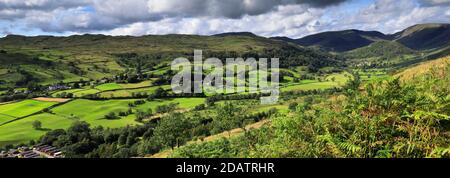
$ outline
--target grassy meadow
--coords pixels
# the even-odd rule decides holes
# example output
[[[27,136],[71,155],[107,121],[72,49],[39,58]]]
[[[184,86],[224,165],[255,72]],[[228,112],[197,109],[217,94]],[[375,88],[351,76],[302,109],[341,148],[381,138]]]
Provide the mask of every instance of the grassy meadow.
[[[30,115],[37,112],[41,111],[44,109],[54,105],[58,103],[56,102],[47,102],[32,100],[23,100],[25,101],[21,101],[2,105],[0,105],[0,125],[15,119],[18,118]]]

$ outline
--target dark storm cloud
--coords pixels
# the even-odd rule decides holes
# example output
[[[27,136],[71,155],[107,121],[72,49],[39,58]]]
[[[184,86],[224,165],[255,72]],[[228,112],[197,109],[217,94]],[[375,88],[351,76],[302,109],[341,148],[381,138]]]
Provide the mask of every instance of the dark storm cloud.
[[[64,32],[68,31],[85,32],[100,30],[107,30],[139,22],[148,22],[157,21],[169,18],[215,18],[240,19],[246,15],[252,16],[270,13],[279,7],[285,5],[301,5],[307,7],[323,8],[344,2],[346,0],[86,0],[80,1],[64,0],[60,1],[54,0],[27,0],[23,1],[5,0],[0,0],[1,4],[8,9],[15,8],[25,12],[19,14],[28,14],[25,18],[28,26],[32,27],[34,26],[46,32]],[[89,6],[90,12],[82,9]],[[7,17],[13,17],[13,14]],[[44,8],[48,10],[41,10]]]
[[[449,6],[450,4],[450,0],[419,0],[420,3],[425,6]]]
[[[249,31],[266,36],[286,36],[297,37],[323,31],[356,28],[364,30],[380,30],[384,32],[393,32],[416,23],[443,22],[448,22],[450,15],[450,0],[379,0],[356,2],[360,0],[0,0],[0,28],[8,25],[11,32],[28,30],[55,33],[88,33],[95,32],[115,34],[128,34],[132,35],[178,33],[197,34],[208,34],[232,31]],[[350,3],[355,3],[357,9],[347,9]]]
[[[195,17],[200,16],[223,17],[236,19],[246,15],[258,15],[270,12],[271,11],[282,5],[305,5],[317,8],[323,8],[329,6],[339,4],[348,0],[225,0],[167,0],[163,1],[155,0],[149,0],[148,4],[150,13],[161,14],[167,16],[172,16]]]
[[[0,0],[0,10],[4,9],[17,10],[49,10],[59,8],[68,8],[86,5],[90,4],[90,0]]]
[[[318,7],[324,7],[332,5],[335,5],[346,1],[348,0],[296,0],[296,2],[302,4],[300,3],[310,4],[311,6]]]

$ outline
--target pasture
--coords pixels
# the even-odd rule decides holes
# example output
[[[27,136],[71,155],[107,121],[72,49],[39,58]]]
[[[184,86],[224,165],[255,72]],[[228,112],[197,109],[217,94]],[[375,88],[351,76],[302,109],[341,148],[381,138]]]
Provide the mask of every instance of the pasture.
[[[22,119],[0,126],[0,146],[3,146],[7,144],[25,143],[30,140],[37,139],[41,136],[45,134],[47,131],[55,129],[65,129],[69,127],[74,120],[47,113],[43,113]],[[31,123],[36,120],[40,121],[42,124],[42,129],[38,130],[34,129],[33,128]]]
[[[102,84],[95,87],[97,89],[102,91],[106,91],[113,90],[122,89],[122,86],[116,83],[105,83],[107,84]]]
[[[133,83],[119,84],[121,88],[128,89],[132,89],[139,88],[148,87],[152,86],[154,80],[157,80],[155,79],[151,80],[148,80],[137,83]]]
[[[150,109],[155,110],[158,105],[165,105],[173,103],[177,103],[179,109],[191,109],[200,104],[204,103],[205,99],[203,98],[178,98],[174,99],[169,99],[149,101],[132,109],[134,113],[117,119],[109,120],[105,119],[104,116],[111,112],[117,113],[121,111],[127,111],[129,108],[128,103],[136,101],[136,99],[99,101],[79,99],[51,109],[51,113],[43,113],[24,118],[4,125],[0,125],[0,147],[9,144],[24,143],[33,139],[37,139],[48,131],[56,129],[66,129],[75,121],[85,121],[94,127],[97,126],[101,126],[107,128],[117,128],[129,125],[134,125],[141,124],[135,121],[135,114],[137,110],[146,110]],[[42,129],[37,130],[32,128],[32,122],[36,120],[40,121],[42,124]],[[39,102],[32,100],[27,100],[27,104],[29,102]],[[26,103],[20,103],[19,105],[26,105]],[[16,118],[12,117],[9,119],[12,120]],[[45,103],[40,103],[45,105]]]
[[[0,125],[15,119],[18,118],[30,115],[37,112],[41,111],[44,109],[54,105],[58,103],[59,102],[48,102],[33,100],[25,100],[17,102],[1,105],[0,106]]]
[[[292,91],[303,90],[315,90],[326,89],[336,87],[340,87],[346,84],[346,83],[349,79],[351,75],[345,72],[344,73],[336,74],[329,75],[325,77],[323,81],[313,80],[303,80],[297,83],[290,83],[280,86],[282,92]]]

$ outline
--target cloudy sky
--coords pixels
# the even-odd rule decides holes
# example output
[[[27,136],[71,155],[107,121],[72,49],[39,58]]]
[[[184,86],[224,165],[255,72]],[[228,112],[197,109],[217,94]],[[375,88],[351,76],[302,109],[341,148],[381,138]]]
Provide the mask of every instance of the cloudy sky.
[[[392,33],[418,23],[450,23],[450,0],[0,0],[0,36],[11,34],[18,34],[31,36],[38,35],[66,35],[90,33],[113,35],[177,34],[196,34],[207,35],[228,32],[248,31],[263,36],[287,36],[293,38],[297,38],[324,31],[349,29],[376,30],[386,33]]]

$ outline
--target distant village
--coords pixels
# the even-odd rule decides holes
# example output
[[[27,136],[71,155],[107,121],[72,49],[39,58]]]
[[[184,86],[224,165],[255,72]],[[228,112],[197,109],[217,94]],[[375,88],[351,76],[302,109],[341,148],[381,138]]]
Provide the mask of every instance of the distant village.
[[[25,146],[19,147],[15,149],[11,149],[7,151],[4,151],[0,152],[0,158],[64,158],[64,156],[63,152],[59,149],[55,147],[47,145],[38,144],[38,145],[33,146],[29,147]]]

